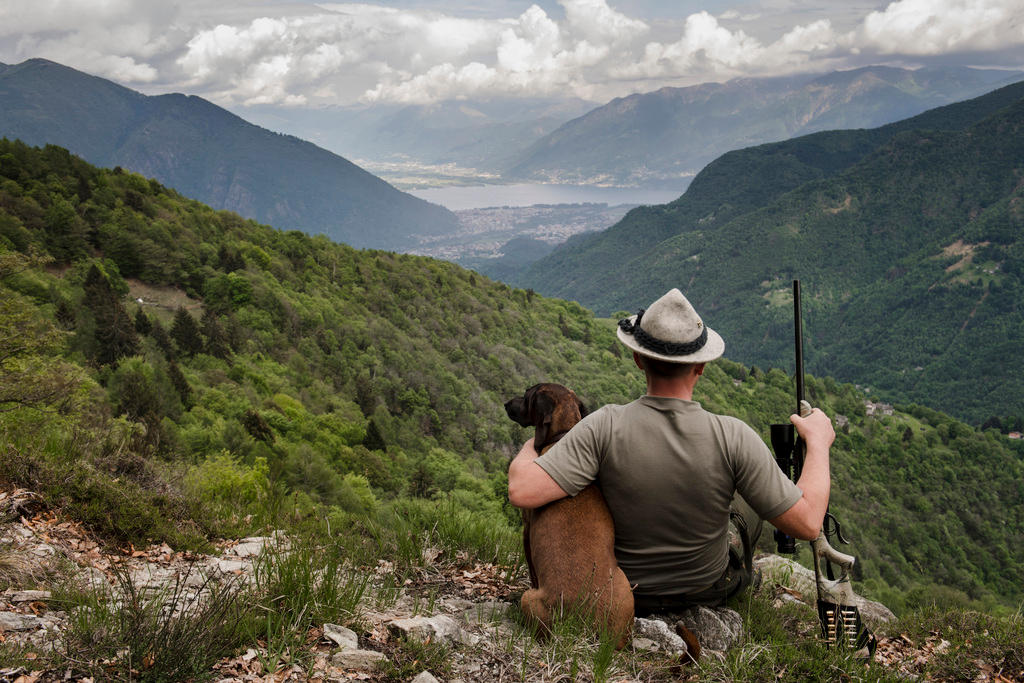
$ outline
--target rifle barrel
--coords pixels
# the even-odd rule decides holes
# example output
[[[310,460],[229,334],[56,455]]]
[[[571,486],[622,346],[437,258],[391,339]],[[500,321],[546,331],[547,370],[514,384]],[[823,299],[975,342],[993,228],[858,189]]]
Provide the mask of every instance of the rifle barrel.
[[[805,399],[802,330],[801,299],[800,281],[794,278],[793,285],[794,316],[795,356],[795,365],[796,395],[797,401],[796,414],[800,414],[801,410],[801,402]]]

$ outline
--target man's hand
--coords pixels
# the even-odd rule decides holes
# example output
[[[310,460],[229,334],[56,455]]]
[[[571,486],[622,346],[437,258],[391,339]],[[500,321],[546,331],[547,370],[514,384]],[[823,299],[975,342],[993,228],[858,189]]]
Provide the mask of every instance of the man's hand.
[[[508,493],[511,504],[520,508],[535,508],[567,496],[567,494],[544,469],[534,462],[539,456],[534,446],[534,439],[530,438],[510,464],[508,475]]]
[[[822,452],[828,450],[834,441],[835,433],[831,420],[821,409],[815,408],[806,418],[795,414],[789,417],[805,444],[808,451]]]
[[[812,540],[818,536],[828,504],[830,489],[829,450],[835,438],[831,420],[822,410],[814,408],[808,416],[791,415],[790,419],[805,445],[805,460],[800,478],[796,483],[803,493],[803,497],[787,511],[768,522],[789,535],[804,540]]]

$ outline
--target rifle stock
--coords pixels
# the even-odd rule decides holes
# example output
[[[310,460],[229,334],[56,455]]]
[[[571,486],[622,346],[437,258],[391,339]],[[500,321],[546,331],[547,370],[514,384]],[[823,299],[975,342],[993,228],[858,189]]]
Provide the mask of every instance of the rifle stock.
[[[827,535],[835,534],[840,542],[846,543],[833,516],[826,510],[823,528],[811,545],[817,592],[817,605],[822,635],[826,644],[852,648],[870,659],[878,641],[863,623],[850,579],[851,571],[856,561],[853,556],[836,551],[830,544]],[[777,463],[784,473],[795,482],[799,479],[804,459],[804,446],[791,423],[770,425],[771,440]],[[804,380],[800,284],[799,280],[793,280],[795,352],[795,369],[797,413],[803,416],[809,415],[812,409],[804,397]],[[796,539],[776,529],[775,536],[778,553],[796,554]],[[835,564],[840,570],[838,578],[833,577],[831,564]]]

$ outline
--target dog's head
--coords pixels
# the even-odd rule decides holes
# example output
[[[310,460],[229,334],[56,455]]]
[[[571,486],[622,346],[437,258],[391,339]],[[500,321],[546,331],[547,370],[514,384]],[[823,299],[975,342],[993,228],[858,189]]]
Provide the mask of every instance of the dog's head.
[[[509,417],[521,426],[535,426],[535,447],[538,452],[558,441],[568,430],[588,414],[586,407],[571,390],[559,384],[541,383],[528,388],[523,396],[514,398],[505,403],[505,408]]]

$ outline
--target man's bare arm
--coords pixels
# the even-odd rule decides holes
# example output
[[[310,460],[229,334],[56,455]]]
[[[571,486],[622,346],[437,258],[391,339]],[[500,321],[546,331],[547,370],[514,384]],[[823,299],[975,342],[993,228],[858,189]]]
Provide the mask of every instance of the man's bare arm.
[[[508,489],[509,499],[512,505],[521,508],[536,508],[568,495],[543,468],[534,462],[539,456],[534,447],[534,441],[531,437],[510,464],[508,475]]]
[[[805,418],[794,414],[790,417],[805,445],[805,458],[801,475],[796,484],[804,494],[792,507],[780,515],[768,521],[781,531],[793,537],[805,540],[813,540],[818,537],[829,501],[830,487],[829,449],[835,437],[831,419],[818,408]]]

